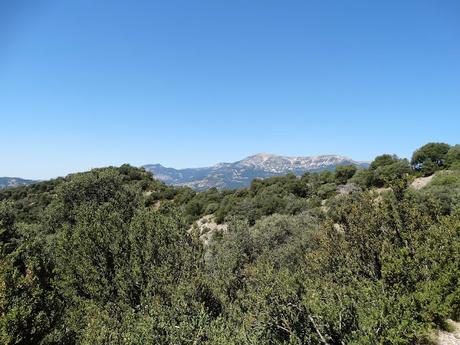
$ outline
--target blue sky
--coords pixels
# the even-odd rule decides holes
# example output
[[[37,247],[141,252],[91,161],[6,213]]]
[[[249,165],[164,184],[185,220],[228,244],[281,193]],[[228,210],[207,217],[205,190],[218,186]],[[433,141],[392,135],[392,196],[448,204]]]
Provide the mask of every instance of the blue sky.
[[[429,141],[460,142],[460,1],[358,1],[328,0],[308,1],[232,0],[188,1],[115,1],[111,0],[27,1],[0,2],[0,175],[43,179],[107,165],[160,163],[174,167],[195,167],[236,160],[259,151],[288,155],[342,154],[360,160],[368,160],[386,151],[408,158],[414,149]]]

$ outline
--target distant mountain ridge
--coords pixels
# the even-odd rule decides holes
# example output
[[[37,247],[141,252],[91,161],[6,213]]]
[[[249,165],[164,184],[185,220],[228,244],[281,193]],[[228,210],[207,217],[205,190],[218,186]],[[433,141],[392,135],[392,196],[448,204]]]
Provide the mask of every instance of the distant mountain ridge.
[[[306,172],[317,172],[327,170],[334,170],[336,166],[345,165],[353,165],[366,168],[369,164],[367,162],[357,161],[347,157],[336,155],[325,155],[306,157],[294,157],[282,156],[265,153],[259,153],[233,163],[219,163],[210,167],[178,169],[164,167],[160,164],[150,164],[142,166],[154,175],[154,177],[168,184],[178,186],[188,186],[197,190],[202,190],[215,187],[219,189],[230,188],[240,188],[249,186],[252,180],[256,178],[264,178],[292,173],[300,175]]]
[[[0,189],[2,188],[6,188],[22,186],[31,184],[37,182],[37,181],[25,179],[14,177],[0,177]]]

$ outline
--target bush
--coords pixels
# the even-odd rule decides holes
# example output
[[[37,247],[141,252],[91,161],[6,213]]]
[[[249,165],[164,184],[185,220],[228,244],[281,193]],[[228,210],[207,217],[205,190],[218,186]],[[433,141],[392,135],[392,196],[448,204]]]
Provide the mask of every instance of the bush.
[[[346,184],[348,180],[354,176],[357,171],[357,167],[353,165],[347,165],[343,166],[337,166],[335,171],[336,179],[336,180],[338,184]]]
[[[460,170],[460,145],[456,145],[452,147],[451,147],[447,153],[446,158],[446,162],[449,168],[452,169]]]
[[[444,168],[446,165],[447,154],[450,148],[450,145],[443,143],[428,143],[415,151],[412,156],[411,163],[415,169],[421,171],[424,165],[428,162],[432,163],[437,169]]]

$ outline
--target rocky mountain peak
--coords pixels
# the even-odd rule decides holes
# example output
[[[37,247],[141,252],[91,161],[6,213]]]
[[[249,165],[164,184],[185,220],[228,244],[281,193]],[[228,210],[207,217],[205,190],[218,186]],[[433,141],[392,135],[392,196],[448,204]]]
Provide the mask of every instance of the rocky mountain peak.
[[[300,175],[308,171],[334,170],[337,165],[346,165],[367,166],[367,163],[355,161],[349,158],[337,155],[325,155],[306,157],[297,157],[281,156],[268,153],[259,153],[247,157],[239,161],[232,163],[219,163],[211,167],[199,168],[180,169],[166,168],[157,164],[145,165],[144,168],[153,173],[154,177],[169,184],[181,186],[188,186],[200,190],[216,187],[221,189],[226,188],[234,188],[247,187],[254,178],[264,178],[282,175],[288,173],[292,173]]]

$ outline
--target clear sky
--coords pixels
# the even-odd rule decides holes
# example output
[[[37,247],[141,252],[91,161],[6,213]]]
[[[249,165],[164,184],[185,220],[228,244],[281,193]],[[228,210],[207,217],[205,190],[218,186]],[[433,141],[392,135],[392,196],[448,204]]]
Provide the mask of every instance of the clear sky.
[[[429,141],[460,142],[460,0],[335,1],[245,0],[124,1],[106,0],[0,1],[0,175],[43,179],[107,165],[160,163],[177,168],[204,166],[223,161],[233,161],[258,152],[292,155],[341,154],[360,160],[370,160],[380,153],[394,153],[408,158],[414,149]]]

